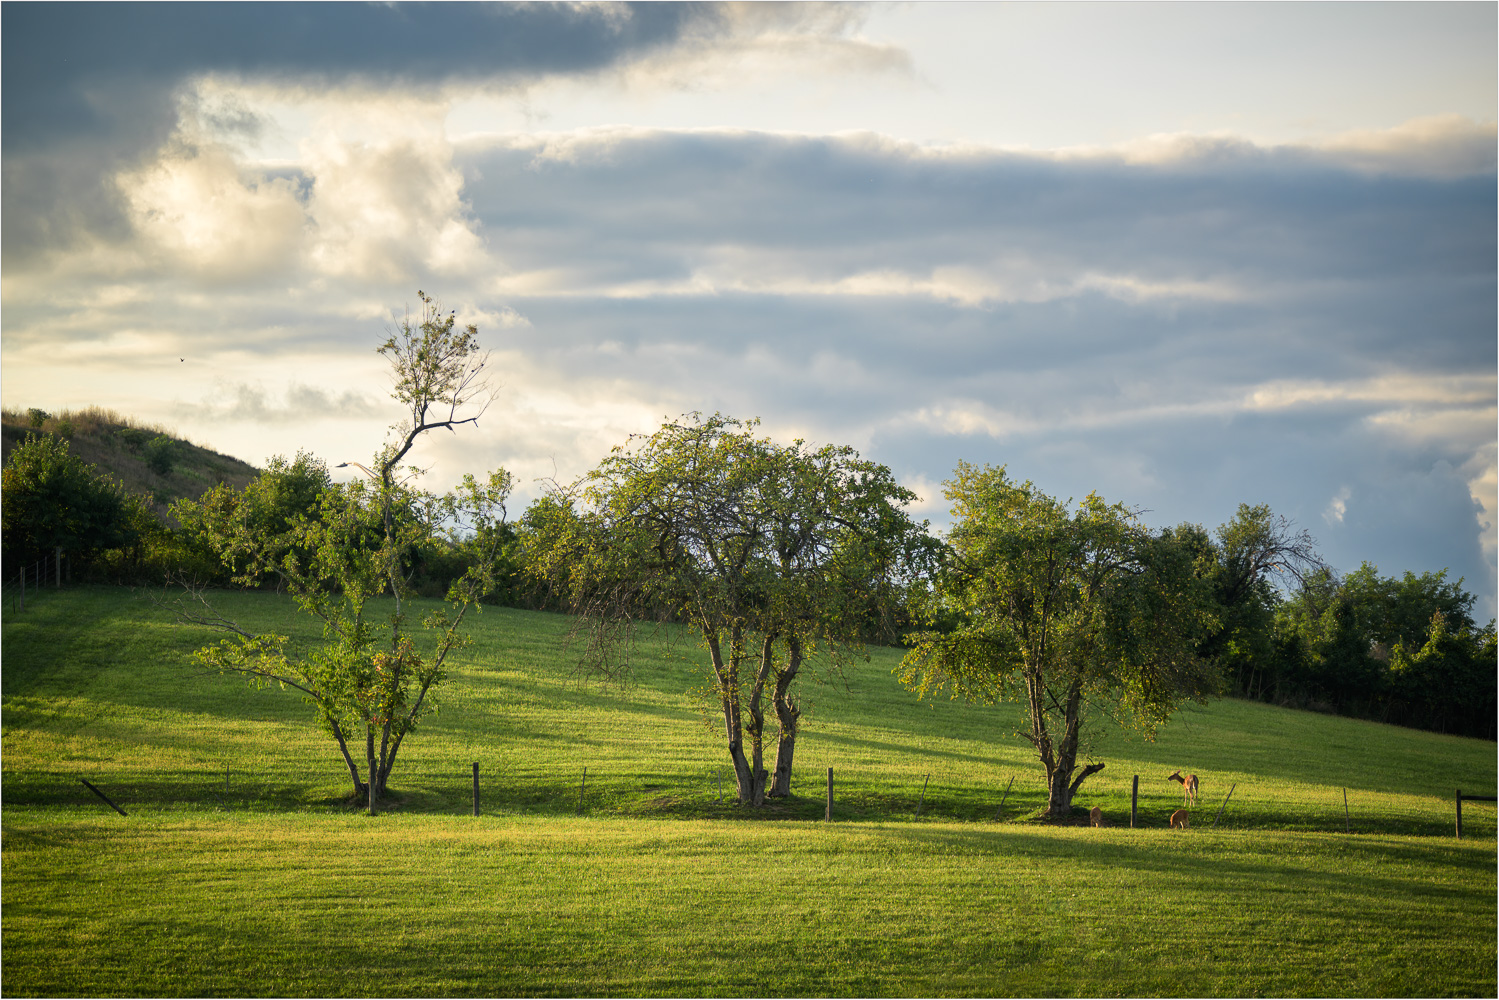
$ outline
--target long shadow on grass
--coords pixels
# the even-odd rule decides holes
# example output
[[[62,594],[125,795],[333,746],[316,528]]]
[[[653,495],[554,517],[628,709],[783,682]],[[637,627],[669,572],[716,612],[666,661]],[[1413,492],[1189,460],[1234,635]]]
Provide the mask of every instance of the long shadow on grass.
[[[1267,879],[1318,896],[1335,890],[1341,895],[1398,897],[1409,893],[1412,887],[1408,881],[1356,871],[1341,873],[1315,871],[1294,862],[1280,862],[1274,853],[1265,854],[1262,860],[1247,861],[1221,853],[1208,855],[1184,852],[1174,840],[1190,834],[1173,831],[1160,831],[1161,844],[1140,847],[1138,835],[1129,842],[1100,838],[1089,840],[1004,831],[936,830],[915,827],[881,828],[882,833],[904,842],[916,850],[950,860],[955,853],[1019,855],[1043,864],[1107,866],[1202,885],[1220,885],[1225,893],[1247,884],[1265,885]],[[1392,860],[1412,855],[1418,860],[1440,853],[1444,864],[1474,872],[1475,880],[1472,886],[1421,885],[1421,895],[1449,901],[1469,900],[1482,885],[1476,878],[1493,875],[1487,856],[1433,845],[1430,849],[1407,848],[1408,853],[1387,853]],[[1363,855],[1367,841],[1361,841],[1349,849]],[[1240,840],[1229,848],[1240,852],[1246,848]]]

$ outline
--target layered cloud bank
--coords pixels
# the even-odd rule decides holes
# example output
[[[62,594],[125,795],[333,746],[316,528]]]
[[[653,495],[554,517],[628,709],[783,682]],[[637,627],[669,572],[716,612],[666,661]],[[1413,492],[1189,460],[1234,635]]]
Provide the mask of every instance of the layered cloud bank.
[[[391,419],[375,344],[420,287],[480,326],[506,386],[478,433],[433,444],[437,477],[504,464],[525,480],[579,475],[624,437],[689,409],[762,417],[769,433],[854,444],[925,494],[924,516],[945,519],[939,486],[958,459],[1003,464],[1054,494],[1100,493],[1147,509],[1151,523],[1226,522],[1239,502],[1266,503],[1314,531],[1331,562],[1347,570],[1367,558],[1386,572],[1448,568],[1493,609],[1496,500],[1495,126],[1450,114],[1287,145],[1222,134],[1157,136],[1104,146],[1033,152],[972,143],[920,144],[873,132],[817,133],[609,126],[555,131],[453,127],[473,57],[391,64],[387,79],[368,79],[329,55],[328,86],[310,86],[304,61],[198,53],[159,80],[142,70],[132,84],[148,94],[132,143],[99,139],[123,126],[88,71],[75,70],[31,113],[13,121],[12,11],[6,9],[4,388],[7,405],[105,405],[174,424],[190,436],[255,462],[304,446],[335,462],[367,455]],[[535,36],[570,40],[514,57],[510,76],[484,76],[487,92],[557,72],[671,74],[717,50],[751,62],[797,38],[824,58],[906,72],[900,53],[858,38],[841,8],[769,15],[583,7]]]

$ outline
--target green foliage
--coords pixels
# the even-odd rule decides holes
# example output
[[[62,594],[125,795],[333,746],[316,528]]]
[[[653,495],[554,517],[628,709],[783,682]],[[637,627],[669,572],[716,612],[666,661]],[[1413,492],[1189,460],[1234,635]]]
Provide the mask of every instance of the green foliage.
[[[198,651],[195,658],[208,668],[300,691],[338,747],[356,793],[371,804],[386,796],[389,776],[404,741],[430,709],[429,693],[446,679],[447,656],[467,643],[460,631],[469,608],[493,592],[505,535],[501,530],[512,479],[500,470],[481,483],[469,474],[458,489],[441,497],[411,485],[419,470],[398,481],[395,467],[423,432],[476,421],[457,413],[482,387],[475,329],[455,334],[453,317],[440,318],[434,301],[423,295],[424,319],[418,328],[408,322],[378,350],[390,356],[396,376],[395,398],[410,408],[411,418],[377,456],[368,481],[332,485],[325,464],[303,453],[292,464],[275,458],[266,473],[239,493],[224,486],[175,508],[187,531],[216,555],[242,585],[274,577],[304,611],[322,624],[323,643],[299,648],[283,633],[255,633],[215,612],[199,589],[189,588],[205,610],[184,605],[183,618],[233,636]],[[445,604],[412,622],[408,604],[414,593],[411,568],[420,548],[444,530],[470,532],[476,541],[473,560],[448,588]],[[377,602],[384,595],[394,600],[393,608]],[[362,750],[364,769],[354,758]]]
[[[164,435],[158,435],[147,442],[143,449],[143,457],[148,467],[160,476],[165,476],[171,473],[178,459],[178,450],[175,440]]]
[[[893,616],[926,536],[903,510],[915,495],[897,486],[888,468],[861,459],[848,447],[809,448],[800,439],[787,447],[755,436],[755,422],[694,415],[614,450],[590,475],[536,504],[525,520],[534,569],[567,606],[593,624],[584,662],[608,675],[627,668],[635,621],[652,617],[688,623],[700,637],[710,659],[712,698],[723,722],[741,804],[763,805],[766,795],[788,795],[800,709],[792,685],[817,652],[826,652],[836,670],[862,653],[865,632]],[[772,702],[778,726],[775,780],[766,787],[764,699]]]
[[[1309,532],[1296,530],[1286,518],[1275,516],[1267,505],[1240,504],[1233,520],[1219,527],[1213,539],[1198,525],[1184,524],[1165,533],[1187,545],[1194,553],[1196,575],[1207,584],[1213,600],[1217,624],[1199,644],[1199,655],[1217,664],[1231,690],[1251,696],[1265,688],[1269,664],[1274,658],[1274,612],[1281,599],[1276,583],[1288,581],[1301,585],[1324,568]]]
[[[1442,572],[1418,574],[1407,572],[1399,579],[1380,577],[1376,567],[1366,564],[1340,581],[1327,572],[1309,578],[1304,589],[1278,607],[1272,695],[1277,699],[1445,732],[1493,738],[1499,699],[1494,677],[1494,623],[1480,630],[1470,616],[1474,598]]]
[[[306,566],[313,552],[302,540],[301,524],[319,519],[324,495],[333,485],[325,463],[308,453],[299,451],[293,462],[273,455],[264,471],[241,491],[222,483],[202,495],[198,500],[180,500],[170,508],[190,543],[218,557],[235,582],[248,586],[276,579],[276,566],[290,557],[299,566]]]
[[[917,633],[903,665],[902,682],[923,696],[950,687],[954,696],[983,701],[1015,699],[1027,704],[1029,728],[1020,734],[1033,745],[1048,777],[1050,815],[1066,816],[1079,785],[1104,765],[1095,763],[1076,771],[1085,706],[1090,702],[1120,708],[1126,718],[1150,734],[1185,699],[1200,700],[1216,690],[1217,676],[1196,654],[1196,646],[1214,623],[1205,589],[1193,573],[1198,552],[1172,535],[1152,537],[1121,504],[1109,505],[1092,493],[1073,510],[1027,483],[1015,484],[1002,468],[960,465],[946,489],[954,517],[946,563],[935,584],[933,619],[942,611],[954,627]]]
[[[119,484],[94,473],[91,468],[70,453],[68,441],[48,435],[35,435],[16,446],[3,472],[3,504],[0,509],[6,558],[27,561],[50,555],[59,548],[85,564],[107,550],[135,546],[155,523],[143,499],[128,494]]]
[[[34,429],[40,429],[43,425],[51,416],[48,412],[39,408],[33,407],[28,409],[27,413],[30,426]]]

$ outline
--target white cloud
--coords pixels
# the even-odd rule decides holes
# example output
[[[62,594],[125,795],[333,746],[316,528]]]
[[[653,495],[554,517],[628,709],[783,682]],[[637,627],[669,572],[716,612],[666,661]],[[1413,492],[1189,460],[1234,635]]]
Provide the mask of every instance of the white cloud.
[[[1347,504],[1353,494],[1349,487],[1343,486],[1329,502],[1323,513],[1323,519],[1329,524],[1342,523],[1347,510]]]
[[[1494,121],[1476,122],[1459,114],[1444,114],[1413,119],[1389,129],[1349,131],[1322,141],[1314,147],[1337,163],[1365,172],[1406,176],[1448,178],[1489,174],[1496,170],[1496,127]]]
[[[270,273],[291,271],[298,267],[307,219],[293,184],[289,180],[247,176],[226,148],[209,145],[194,147],[173,142],[151,164],[120,174],[118,181],[146,255],[162,255],[164,268],[211,282],[254,279]]]

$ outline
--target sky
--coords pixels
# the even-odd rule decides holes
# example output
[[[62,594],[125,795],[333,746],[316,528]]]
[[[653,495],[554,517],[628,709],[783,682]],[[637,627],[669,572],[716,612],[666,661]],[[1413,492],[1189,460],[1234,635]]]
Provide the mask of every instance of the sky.
[[[1383,575],[1444,570],[1478,598],[1475,618],[1495,615],[1496,521],[1496,33],[1496,4],[162,4],[6,4],[1,8],[0,396],[8,409],[105,407],[255,464],[304,449],[331,463],[369,459],[401,416],[377,347],[425,291],[479,329],[500,391],[476,427],[427,439],[414,454],[435,489],[503,465],[517,477],[515,516],[546,484],[578,478],[629,436],[691,411],[757,418],[772,438],[853,445],[920,495],[914,514],[947,526],[942,486],[958,462],[999,465],[1051,495],[1125,502],[1155,528],[1190,521],[1215,530],[1244,503],[1265,504],[1313,534],[1325,559],[1342,573],[1372,562]]]

